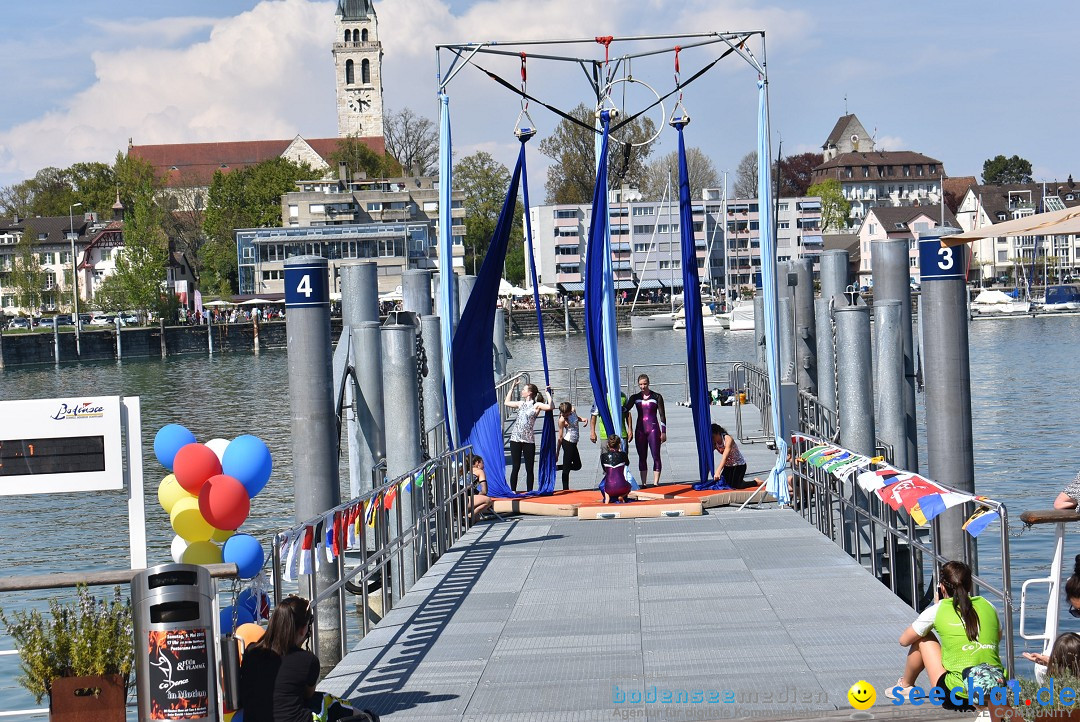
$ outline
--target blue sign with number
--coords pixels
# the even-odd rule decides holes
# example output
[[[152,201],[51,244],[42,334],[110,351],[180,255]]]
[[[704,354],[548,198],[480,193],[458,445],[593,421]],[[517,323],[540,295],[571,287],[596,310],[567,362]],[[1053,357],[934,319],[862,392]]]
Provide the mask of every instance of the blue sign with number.
[[[967,280],[967,256],[968,250],[966,245],[954,246],[943,246],[939,236],[928,237],[920,237],[919,244],[920,274],[922,281],[933,280]]]
[[[328,269],[326,264],[319,265],[298,265],[285,267],[285,296],[286,308],[295,308],[327,306],[330,300],[329,293]]]

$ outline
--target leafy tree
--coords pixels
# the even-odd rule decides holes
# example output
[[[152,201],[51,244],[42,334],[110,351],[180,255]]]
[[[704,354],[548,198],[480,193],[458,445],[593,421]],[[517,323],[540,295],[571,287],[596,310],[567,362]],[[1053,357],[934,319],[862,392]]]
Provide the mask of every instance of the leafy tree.
[[[673,151],[657,159],[648,165],[644,183],[640,189],[646,200],[660,200],[666,191],[669,176],[672,181],[672,187],[668,199],[678,199],[678,151]],[[700,148],[692,147],[686,150],[687,166],[690,186],[691,198],[701,199],[703,188],[720,188],[721,180],[711,160]]]
[[[132,209],[137,195],[148,189],[158,192],[162,187],[162,182],[156,177],[153,166],[147,161],[141,158],[130,156],[122,152],[118,152],[113,165],[113,171],[121,202],[126,209]],[[115,200],[115,196],[109,201],[109,209]]]
[[[758,194],[758,159],[756,151],[751,151],[741,159],[736,169],[733,189],[736,198],[756,198]]]
[[[518,211],[515,215],[515,232],[511,232],[511,238],[504,263],[504,276],[511,284],[522,285],[525,279],[526,271],[524,243],[520,240],[523,236],[520,231],[521,206],[519,202]]]
[[[384,139],[387,153],[395,159],[403,169],[405,174],[414,174],[414,165],[422,176],[432,175],[437,167],[439,154],[439,136],[436,126],[430,119],[417,114],[407,107],[396,112],[388,111],[384,117]]]
[[[779,172],[780,182],[779,193],[780,197],[799,197],[808,195],[807,191],[812,183],[812,172],[815,167],[823,163],[823,154],[819,153],[806,152],[781,158],[774,166],[773,173],[775,178]]]
[[[552,135],[540,141],[539,148],[542,153],[553,159],[554,163],[549,167],[545,186],[547,203],[566,204],[591,202],[595,180],[595,132],[563,118]],[[644,142],[655,133],[655,124],[649,117],[641,116],[610,137],[608,166],[609,184],[614,187],[623,182],[640,189],[646,182],[647,162],[653,148],[652,144],[633,146],[627,144]],[[582,103],[570,111],[569,115],[588,126],[592,126],[594,110]]]
[[[10,217],[17,215],[23,218],[32,216],[33,204],[33,190],[26,181],[0,188],[0,215]]]
[[[850,203],[844,198],[840,182],[834,178],[810,186],[807,190],[807,195],[820,197],[822,205],[822,229],[826,231],[830,229],[841,230],[846,227],[850,211]]]
[[[511,178],[510,171],[485,151],[478,152],[461,159],[453,169],[454,187],[464,192],[464,200],[466,232],[464,242],[467,252],[472,260],[472,267],[475,274],[479,258],[485,255],[497,222]]]
[[[163,293],[169,256],[168,241],[163,228],[164,213],[155,200],[152,186],[144,185],[134,197],[133,206],[124,223],[124,246],[117,259],[115,277],[118,288],[117,296],[124,301],[124,308],[137,310],[144,314],[150,311],[163,312]]]
[[[1008,159],[1003,155],[999,155],[984,162],[982,174],[983,183],[989,185],[1019,184],[1032,182],[1032,167],[1031,162],[1016,155]]]
[[[16,305],[31,312],[39,310],[43,303],[46,274],[40,263],[40,259],[35,249],[37,234],[32,221],[26,223],[15,250],[12,268],[8,281],[14,293]]]
[[[83,206],[80,212],[96,212],[101,219],[111,218],[111,209],[116,199],[117,189],[117,178],[114,168],[106,163],[96,162],[80,162],[72,165],[67,171],[69,181],[74,189],[74,195],[77,202],[82,202]]]
[[[332,168],[337,169],[341,163],[345,163],[351,178],[359,178],[361,173],[370,178],[384,178],[402,175],[401,165],[388,153],[380,156],[354,135],[340,139],[335,150],[328,159]]]

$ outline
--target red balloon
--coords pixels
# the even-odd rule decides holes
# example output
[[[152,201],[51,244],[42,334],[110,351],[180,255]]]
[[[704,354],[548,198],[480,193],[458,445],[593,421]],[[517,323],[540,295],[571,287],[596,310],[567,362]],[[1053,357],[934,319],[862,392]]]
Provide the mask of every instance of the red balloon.
[[[185,490],[194,495],[199,494],[201,488],[208,479],[222,473],[221,463],[216,454],[208,447],[199,443],[192,443],[184,446],[177,452],[174,461],[174,475],[179,483]]]
[[[217,475],[210,478],[202,487],[199,493],[199,509],[206,521],[217,529],[236,530],[246,519],[250,510],[250,498],[246,489],[237,479],[226,475]]]

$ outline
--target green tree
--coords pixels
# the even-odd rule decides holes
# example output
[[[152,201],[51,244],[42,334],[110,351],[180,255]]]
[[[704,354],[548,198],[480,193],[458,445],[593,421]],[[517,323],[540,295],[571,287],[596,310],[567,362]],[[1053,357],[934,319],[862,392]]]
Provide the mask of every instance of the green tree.
[[[673,151],[655,160],[648,166],[644,183],[640,189],[646,200],[657,200],[662,199],[670,176],[672,184],[669,200],[678,199],[679,190],[678,186],[679,180],[678,158],[677,151]],[[711,160],[700,148],[693,147],[686,149],[687,168],[692,199],[700,199],[704,188],[718,188],[721,184],[721,180]]]
[[[521,205],[519,202],[518,211],[515,215],[515,228],[512,232],[504,263],[504,276],[510,283],[523,286],[526,274],[525,252],[522,233],[520,231]]]
[[[35,249],[37,234],[32,221],[26,223],[15,250],[12,268],[8,281],[14,291],[16,305],[32,313],[41,309],[44,298],[45,272],[41,266],[39,256]]]
[[[829,179],[820,183],[812,185],[807,189],[807,195],[820,197],[822,205],[822,229],[826,231],[830,229],[841,230],[846,227],[850,211],[850,203],[844,198],[840,182],[836,179]]]
[[[67,171],[69,180],[73,187],[76,201],[84,203],[79,212],[96,212],[101,219],[111,219],[111,209],[116,199],[117,189],[117,180],[114,167],[102,162],[84,162],[73,164]]]
[[[548,170],[545,186],[547,203],[562,204],[589,203],[592,198],[595,181],[595,131],[563,118],[552,134],[540,141],[539,150],[554,161]],[[640,189],[646,181],[648,159],[653,149],[653,144],[629,146],[625,144],[643,143],[655,133],[655,123],[647,116],[641,116],[617,131],[610,137],[608,169],[610,187],[615,187],[624,182]],[[568,113],[586,126],[593,126],[594,110],[582,103]]]
[[[476,272],[479,258],[485,255],[507,192],[511,177],[510,171],[486,152],[479,151],[462,159],[453,168],[453,181],[455,188],[463,191],[466,231],[464,242],[467,254],[466,263],[467,268],[471,258],[472,272]]]
[[[1016,155],[1008,159],[1003,155],[999,155],[991,159],[987,159],[984,163],[982,174],[983,183],[989,185],[1019,184],[1032,182],[1032,167],[1031,162]]]
[[[337,168],[344,162],[349,172],[349,178],[358,179],[362,173],[368,178],[385,178],[399,176],[403,173],[401,165],[388,153],[381,156],[371,149],[356,136],[352,135],[341,139],[338,143],[337,147],[328,159],[333,170]]]
[[[168,241],[163,227],[164,213],[156,201],[152,186],[145,185],[134,197],[133,205],[124,222],[124,246],[117,259],[115,277],[118,288],[117,296],[124,301],[124,308],[137,310],[145,315],[149,311],[163,312],[166,272],[169,259]]]

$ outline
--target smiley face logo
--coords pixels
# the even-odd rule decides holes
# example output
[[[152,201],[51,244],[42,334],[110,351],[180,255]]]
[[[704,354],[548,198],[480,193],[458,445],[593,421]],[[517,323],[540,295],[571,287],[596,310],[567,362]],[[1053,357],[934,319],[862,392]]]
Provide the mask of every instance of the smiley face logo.
[[[853,685],[848,691],[847,697],[852,707],[858,710],[866,710],[873,706],[876,700],[876,692],[875,688],[864,680],[860,680]]]

